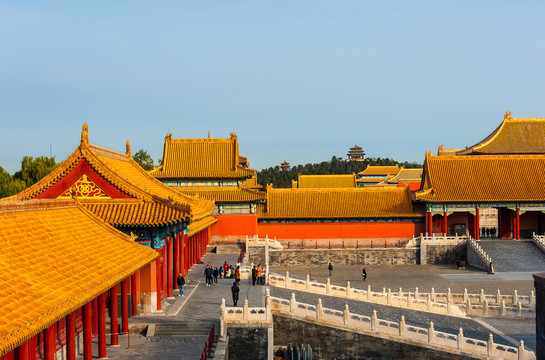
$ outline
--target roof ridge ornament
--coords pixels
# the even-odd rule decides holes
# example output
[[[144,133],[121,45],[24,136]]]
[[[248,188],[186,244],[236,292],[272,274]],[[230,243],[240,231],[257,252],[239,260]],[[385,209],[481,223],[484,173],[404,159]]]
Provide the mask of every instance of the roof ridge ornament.
[[[504,116],[504,120],[511,119],[513,118],[511,116],[512,112],[510,111],[506,111],[506,114]]]
[[[88,126],[85,122],[82,127],[81,138],[81,143],[84,144],[88,145],[89,143],[88,130]]]
[[[132,157],[131,152],[131,148],[130,143],[127,139],[126,144],[126,155],[130,157]]]
[[[171,142],[172,140],[172,133],[168,133],[165,137],[165,142],[168,142],[166,141]]]

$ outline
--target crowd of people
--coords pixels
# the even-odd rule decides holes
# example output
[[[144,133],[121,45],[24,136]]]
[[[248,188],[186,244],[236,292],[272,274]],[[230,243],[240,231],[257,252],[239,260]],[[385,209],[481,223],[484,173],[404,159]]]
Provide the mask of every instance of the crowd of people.
[[[492,237],[492,238],[496,237],[497,229],[494,227],[490,228],[486,227],[482,227],[484,228],[481,228],[481,236],[484,237]]]
[[[226,260],[223,265],[218,267],[212,267],[211,265],[207,264],[205,268],[204,273],[206,281],[206,286],[218,285],[218,279],[234,279],[238,284],[240,281],[240,264],[237,264],[234,268],[233,265],[229,265]]]

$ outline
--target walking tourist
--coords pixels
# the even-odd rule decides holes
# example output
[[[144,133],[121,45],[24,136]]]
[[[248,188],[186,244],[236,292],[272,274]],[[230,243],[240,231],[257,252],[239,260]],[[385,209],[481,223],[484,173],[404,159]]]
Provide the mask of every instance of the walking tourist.
[[[214,285],[218,285],[218,280],[219,272],[217,267],[215,267],[213,271],[213,277]]]
[[[219,278],[222,279],[223,279],[224,271],[223,266],[220,266],[219,269]]]
[[[237,306],[237,302],[239,298],[239,288],[236,282],[234,282],[231,288],[232,295],[234,306]]]
[[[235,282],[238,283],[240,282],[240,275],[241,277],[240,270],[240,266],[237,266],[235,272]]]
[[[332,265],[330,261],[328,267],[329,273],[329,277],[333,276],[332,275],[333,266]]]
[[[179,292],[180,292],[179,296],[184,296],[184,292],[185,278],[183,277],[181,273],[180,273],[177,279],[177,284],[179,288]]]
[[[366,281],[367,274],[366,269],[367,268],[363,268],[362,273],[363,281]]]
[[[259,264],[257,268],[257,280],[258,284],[261,284],[262,278],[261,280],[262,274],[262,268],[260,264]]]
[[[252,276],[252,285],[255,285],[257,277],[257,269],[255,265],[252,268],[251,272]]]
[[[226,260],[223,265],[224,272],[228,272],[227,271],[229,267],[228,263],[227,262]]]

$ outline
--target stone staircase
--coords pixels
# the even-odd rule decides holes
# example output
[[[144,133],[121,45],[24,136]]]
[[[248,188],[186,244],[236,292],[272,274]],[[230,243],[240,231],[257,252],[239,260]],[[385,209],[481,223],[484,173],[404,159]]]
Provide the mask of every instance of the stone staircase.
[[[173,343],[179,343],[180,347],[183,347],[183,354],[184,358],[194,356],[193,358],[198,359],[202,353],[206,343],[209,339],[212,323],[197,323],[174,322],[170,323],[164,323],[156,324],[155,329],[151,337],[155,340],[166,342],[170,345]],[[218,337],[218,324],[216,324],[216,329],[212,347],[211,354],[213,357]]]
[[[545,260],[541,251],[535,247],[532,241],[498,240],[482,240],[478,242],[481,247],[492,260],[495,272],[520,272],[545,271]]]

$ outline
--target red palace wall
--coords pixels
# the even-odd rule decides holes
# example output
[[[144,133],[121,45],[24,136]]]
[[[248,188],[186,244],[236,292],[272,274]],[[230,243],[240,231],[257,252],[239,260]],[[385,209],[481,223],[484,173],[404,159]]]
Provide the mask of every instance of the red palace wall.
[[[403,222],[367,222],[363,223],[308,223],[258,224],[258,236],[263,239],[266,235],[270,238],[285,239],[352,239],[375,238],[410,238],[425,231],[425,223]]]
[[[416,191],[420,189],[421,182],[410,182],[402,183],[404,182],[399,182],[398,185],[398,187],[404,187],[407,185],[409,185],[411,191]]]
[[[211,237],[220,238],[230,236],[244,237],[245,235],[252,236],[257,234],[257,214],[222,214],[213,216],[218,219],[218,222],[214,224],[210,227],[210,233]]]

